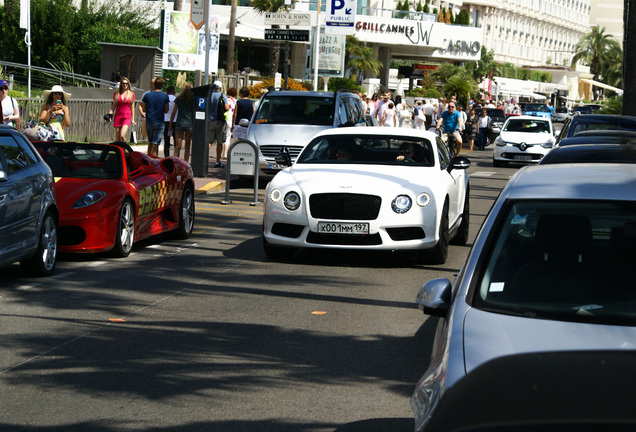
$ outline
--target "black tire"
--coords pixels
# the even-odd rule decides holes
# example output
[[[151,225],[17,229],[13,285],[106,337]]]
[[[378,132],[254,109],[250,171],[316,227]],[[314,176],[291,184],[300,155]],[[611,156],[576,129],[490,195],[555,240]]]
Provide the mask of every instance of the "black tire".
[[[440,238],[437,244],[430,253],[429,260],[431,264],[444,264],[447,260],[449,248],[449,239],[448,202],[445,202],[440,221],[439,234]]]
[[[188,239],[191,235],[193,230],[195,217],[195,202],[193,189],[191,185],[187,185],[183,191],[179,212],[179,226],[174,232],[174,237],[180,239]]]
[[[115,240],[115,244],[112,253],[116,257],[122,258],[129,256],[134,242],[135,226],[135,214],[133,202],[128,198],[126,198],[123,203],[119,215]]]
[[[280,260],[287,259],[291,257],[293,253],[293,249],[289,248],[273,246],[268,243],[264,236],[262,237],[263,243],[263,248],[266,255],[269,259]]]
[[[57,249],[57,234],[58,224],[56,219],[50,211],[47,211],[43,219],[36,251],[33,256],[20,262],[21,268],[27,273],[36,276],[48,276],[52,274],[56,265]]]
[[[467,188],[465,197],[465,201],[462,214],[462,220],[455,236],[452,240],[450,244],[459,245],[464,245],[468,242],[469,234],[470,208],[470,203],[469,198],[470,192],[469,188]]]

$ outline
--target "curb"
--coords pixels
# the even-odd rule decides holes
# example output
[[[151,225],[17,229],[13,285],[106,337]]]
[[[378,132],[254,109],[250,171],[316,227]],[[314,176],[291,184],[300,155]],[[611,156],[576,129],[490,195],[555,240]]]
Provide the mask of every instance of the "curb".
[[[195,194],[199,195],[200,194],[206,194],[212,191],[222,188],[223,182],[219,181],[212,181],[199,188],[196,189]]]

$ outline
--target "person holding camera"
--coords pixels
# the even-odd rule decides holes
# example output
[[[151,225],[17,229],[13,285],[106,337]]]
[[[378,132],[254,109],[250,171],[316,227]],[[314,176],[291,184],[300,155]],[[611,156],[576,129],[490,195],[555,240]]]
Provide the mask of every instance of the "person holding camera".
[[[105,117],[109,122],[114,119],[113,124],[115,131],[115,141],[123,142],[127,142],[126,137],[131,124],[135,126],[134,112],[135,94],[132,92],[129,79],[125,77],[121,77],[120,83],[118,91],[113,94],[113,102],[108,114]]]
[[[66,104],[71,95],[70,93],[66,93],[60,85],[55,85],[49,90],[44,90],[42,96],[46,101],[42,108],[40,115],[40,121],[53,129],[57,134],[56,139],[64,140],[64,129],[69,127],[71,123],[70,118],[69,109]]]

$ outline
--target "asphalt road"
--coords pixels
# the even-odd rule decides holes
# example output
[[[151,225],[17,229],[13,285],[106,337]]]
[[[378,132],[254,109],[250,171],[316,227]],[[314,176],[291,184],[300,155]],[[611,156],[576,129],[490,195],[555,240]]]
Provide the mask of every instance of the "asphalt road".
[[[175,241],[160,237],[139,243],[127,259],[114,259],[104,255],[61,255],[54,277],[43,279],[24,278],[17,264],[0,270],[0,430],[23,431],[247,431],[338,431],[411,431],[414,424],[408,398],[428,363],[436,319],[427,319],[415,306],[416,293],[426,280],[438,277],[455,278],[471,246],[452,246],[446,266],[423,266],[404,254],[301,252],[286,262],[270,261],[262,252],[260,235],[262,206],[250,206],[251,190],[232,190],[232,204],[222,205],[224,193],[196,197],[196,230],[188,241]],[[471,165],[471,243],[498,193],[517,168],[492,168],[490,146],[486,151],[468,153]]]

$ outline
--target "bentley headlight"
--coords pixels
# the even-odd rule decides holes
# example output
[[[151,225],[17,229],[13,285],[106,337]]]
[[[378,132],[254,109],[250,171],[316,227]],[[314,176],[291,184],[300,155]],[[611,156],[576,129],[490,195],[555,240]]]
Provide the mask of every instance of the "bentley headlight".
[[[298,193],[294,192],[289,192],[285,195],[284,200],[284,204],[287,209],[291,211],[295,211],[299,208],[301,203],[301,199]]]
[[[282,196],[282,194],[280,190],[278,189],[274,189],[270,192],[269,196],[270,200],[275,203],[279,202],[281,200]]]
[[[391,206],[393,211],[398,214],[403,214],[409,211],[412,205],[412,199],[407,195],[399,195],[392,201]]]
[[[72,205],[72,208],[76,209],[90,206],[98,202],[108,195],[104,191],[95,190],[85,194]]]
[[[429,194],[425,193],[420,193],[416,198],[416,202],[418,206],[423,207],[427,206],[430,203],[431,199]]]

